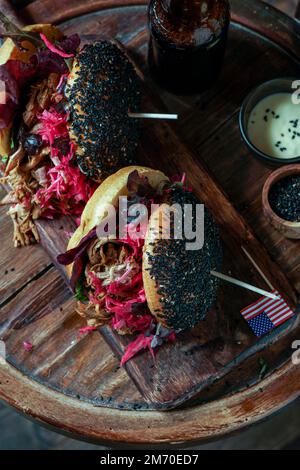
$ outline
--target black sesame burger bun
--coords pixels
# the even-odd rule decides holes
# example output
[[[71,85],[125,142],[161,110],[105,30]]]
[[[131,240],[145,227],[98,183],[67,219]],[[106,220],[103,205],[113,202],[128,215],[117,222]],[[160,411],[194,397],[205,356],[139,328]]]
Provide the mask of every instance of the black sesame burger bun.
[[[122,167],[133,164],[140,134],[139,126],[137,120],[128,116],[129,111],[136,112],[140,110],[141,88],[141,80],[133,64],[127,55],[123,47],[116,42],[108,41],[103,41],[92,44],[86,44],[75,58],[67,83],[66,92],[70,105],[71,119],[69,129],[70,136],[76,145],[76,153],[78,165],[83,173],[98,182]]]
[[[113,205],[117,209],[119,205],[119,197],[124,196],[128,196],[128,191],[127,184],[129,175],[136,170],[140,176],[148,178],[150,184],[154,189],[158,187],[164,182],[168,182],[169,180],[162,172],[145,167],[137,166],[132,166],[123,168],[105,179],[95,192],[87,204],[82,214],[80,225],[74,233],[69,242],[68,246],[68,250],[72,249],[79,245],[80,241],[93,229],[98,226],[107,215],[107,204]],[[69,278],[72,274],[72,264],[66,267]]]
[[[143,259],[143,278],[145,291],[149,309],[161,324],[176,331],[189,329],[197,325],[199,321],[203,320],[216,301],[219,281],[210,274],[211,270],[220,270],[223,256],[222,244],[219,231],[209,212],[205,208],[205,240],[204,247],[197,251],[190,251],[185,248],[187,240],[163,239],[160,234],[168,229],[170,218],[168,208],[174,203],[178,204],[183,208],[185,203],[195,205],[200,203],[192,193],[178,187],[168,193],[168,201],[160,206],[150,217],[145,241]]]
[[[210,274],[211,270],[220,270],[223,256],[222,244],[218,228],[209,212],[205,209],[205,240],[204,247],[197,251],[190,251],[186,249],[186,239],[177,240],[172,237],[166,240],[158,236],[159,232],[163,232],[169,227],[169,214],[167,210],[171,205],[176,204],[183,208],[187,203],[194,207],[201,202],[190,192],[177,185],[172,185],[165,194],[164,201],[150,217],[145,240],[142,264],[143,282],[147,301],[150,312],[163,325],[176,331],[190,329],[203,320],[216,301],[219,283],[217,279]],[[129,175],[136,170],[141,177],[146,177],[153,188],[161,188],[170,182],[162,172],[145,167],[131,166],[122,169],[107,178],[98,188],[87,204],[83,212],[80,225],[71,238],[68,245],[68,250],[76,248],[85,237],[107,217],[107,204],[114,206],[117,210],[120,196],[128,196],[127,184]],[[70,279],[72,275],[72,265],[68,265],[67,270]],[[192,219],[194,231],[195,215],[193,211]]]

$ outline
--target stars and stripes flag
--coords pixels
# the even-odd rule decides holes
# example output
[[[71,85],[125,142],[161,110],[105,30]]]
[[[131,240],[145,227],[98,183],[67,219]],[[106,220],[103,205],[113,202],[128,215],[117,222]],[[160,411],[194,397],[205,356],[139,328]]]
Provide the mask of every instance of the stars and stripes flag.
[[[279,293],[278,291],[274,290],[272,291],[279,299],[272,299],[265,297],[260,298],[259,300],[242,310],[241,313],[244,318],[252,329],[256,336],[262,336],[286,321],[294,315],[294,313]]]

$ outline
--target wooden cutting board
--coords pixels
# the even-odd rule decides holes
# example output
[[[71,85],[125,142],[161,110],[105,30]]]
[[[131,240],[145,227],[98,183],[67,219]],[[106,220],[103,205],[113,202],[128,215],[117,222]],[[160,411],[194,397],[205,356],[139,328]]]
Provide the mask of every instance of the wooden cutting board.
[[[260,340],[255,337],[240,315],[240,310],[255,300],[257,296],[226,284],[220,289],[216,305],[205,320],[193,330],[180,335],[175,344],[164,345],[157,351],[155,362],[147,351],[126,364],[125,369],[145,399],[157,408],[164,410],[174,408],[191,399],[195,399],[204,388],[259,351],[282,335],[296,321],[296,316],[289,322]],[[173,128],[165,122],[152,122],[143,124],[142,136],[138,154],[138,163],[160,169],[170,176],[183,173],[187,174],[188,184],[193,187],[195,193],[211,212],[220,226],[225,246],[225,257],[223,271],[268,290],[268,286],[254,267],[255,262],[272,285],[284,294],[290,305],[296,307],[297,295],[293,287],[277,264],[272,261],[267,251],[255,236],[252,229],[235,209],[213,177],[190,149],[181,142]],[[67,243],[65,232],[75,227],[72,218],[64,220],[40,221],[38,225],[44,247],[54,261],[59,253],[65,251]],[[109,327],[105,327],[100,329],[105,339],[116,354],[121,357],[127,344],[133,338],[119,336]],[[149,112],[160,112],[163,108],[163,103],[150,90],[149,84],[144,81],[143,108]],[[98,38],[90,36],[86,41],[94,41]],[[254,262],[247,258],[245,250]]]
[[[299,367],[291,363],[292,342],[299,338],[299,319],[288,325],[274,339],[266,337],[266,344],[248,359],[242,358],[237,365],[203,389],[196,402],[167,414],[153,411],[154,406],[142,397],[100,334],[96,332],[88,336],[78,337],[78,329],[84,324],[77,314],[69,291],[42,248],[37,246],[16,250],[11,246],[12,225],[3,207],[0,211],[1,228],[0,339],[5,339],[7,350],[7,364],[0,363],[0,397],[5,401],[27,415],[78,437],[99,442],[108,441],[165,446],[179,442],[192,443],[214,439],[249,426],[277,411],[299,396]],[[195,161],[202,161],[227,194],[233,205],[247,221],[296,291],[300,292],[300,256],[299,243],[286,240],[265,223],[261,210],[261,191],[263,183],[272,170],[253,158],[241,141],[237,121],[237,114],[244,96],[260,82],[284,75],[299,76],[300,30],[298,23],[258,0],[231,0],[233,21],[231,25],[225,63],[219,82],[210,90],[200,96],[176,97],[157,90],[171,112],[179,112],[181,118],[178,123],[180,132],[195,152]],[[78,0],[32,0],[19,13],[20,17],[30,23],[53,22],[60,25],[66,33],[99,34],[108,37],[116,37],[128,46],[143,67],[147,53],[146,0],[96,0],[83,2]],[[31,341],[34,347],[30,354],[21,346],[24,340]],[[261,360],[268,364],[267,375],[262,381]],[[231,303],[228,319],[235,315],[235,307]]]

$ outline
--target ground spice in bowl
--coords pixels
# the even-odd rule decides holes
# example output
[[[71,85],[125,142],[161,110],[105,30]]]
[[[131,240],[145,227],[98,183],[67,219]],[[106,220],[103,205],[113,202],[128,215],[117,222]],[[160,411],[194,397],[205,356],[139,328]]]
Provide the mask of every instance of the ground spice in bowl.
[[[292,222],[300,222],[300,175],[295,174],[284,178],[276,182],[271,188],[269,194],[269,202],[272,209],[278,216],[287,221]]]

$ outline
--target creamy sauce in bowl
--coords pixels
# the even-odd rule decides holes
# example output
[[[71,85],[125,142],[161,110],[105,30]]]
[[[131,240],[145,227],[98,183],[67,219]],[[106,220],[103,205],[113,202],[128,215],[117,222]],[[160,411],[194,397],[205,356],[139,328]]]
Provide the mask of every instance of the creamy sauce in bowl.
[[[300,156],[300,105],[292,103],[292,94],[287,92],[271,94],[260,101],[259,101],[252,111],[249,118],[247,131],[249,139],[254,146],[262,152],[269,156],[280,159],[288,159],[295,158]]]

